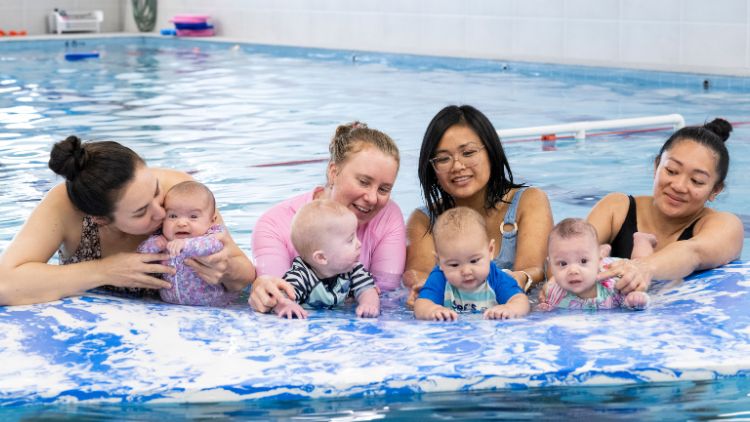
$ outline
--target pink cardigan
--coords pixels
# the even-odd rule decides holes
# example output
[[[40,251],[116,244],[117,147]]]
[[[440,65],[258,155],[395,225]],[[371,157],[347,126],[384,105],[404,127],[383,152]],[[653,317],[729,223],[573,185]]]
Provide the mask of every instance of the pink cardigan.
[[[364,225],[358,227],[357,234],[362,244],[360,262],[374,276],[376,284],[381,291],[390,291],[399,287],[405,266],[406,248],[406,239],[403,215],[397,204],[390,199],[385,207],[371,220]],[[269,275],[280,277],[290,268],[293,260],[298,255],[292,243],[290,235],[292,218],[302,206],[312,201],[316,190],[288,199],[267,210],[257,221],[252,236],[252,251],[258,275]]]

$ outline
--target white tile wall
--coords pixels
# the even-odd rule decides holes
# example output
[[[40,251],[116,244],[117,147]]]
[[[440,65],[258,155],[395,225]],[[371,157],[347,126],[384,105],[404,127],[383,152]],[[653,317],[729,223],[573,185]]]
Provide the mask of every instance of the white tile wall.
[[[588,20],[571,20],[566,23],[564,36],[565,44],[564,53],[567,58],[576,60],[577,59],[603,63],[617,61],[620,56],[619,47],[619,40],[620,38],[619,27],[616,22],[613,26],[612,21],[596,20],[597,21]]]
[[[204,13],[213,16],[218,35],[250,42],[421,54],[477,57],[507,60],[525,60],[743,75],[750,76],[750,0],[303,0],[159,0],[157,29],[170,27],[169,18],[179,13]],[[105,11],[104,32],[137,31],[131,16],[131,0],[0,0],[0,29],[26,29],[33,34],[44,33],[45,14],[53,8],[99,8]]]
[[[29,35],[39,35],[47,32],[46,16],[55,8],[66,10],[103,10],[104,20],[101,28],[103,32],[121,32],[124,28],[122,15],[123,0],[4,0],[0,0],[0,30],[7,32],[11,30],[26,30]]]

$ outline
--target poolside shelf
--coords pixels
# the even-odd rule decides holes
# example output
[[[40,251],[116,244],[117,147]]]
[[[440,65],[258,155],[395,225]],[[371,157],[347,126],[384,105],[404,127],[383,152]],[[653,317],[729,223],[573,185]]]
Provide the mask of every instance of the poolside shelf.
[[[585,121],[551,125],[530,127],[511,129],[503,129],[497,130],[498,135],[503,139],[519,137],[526,137],[543,135],[548,134],[566,134],[571,133],[575,135],[575,139],[581,140],[586,138],[586,132],[592,130],[598,130],[655,127],[669,125],[676,130],[685,126],[685,121],[682,115],[678,114],[651,116],[633,118],[591,121]]]

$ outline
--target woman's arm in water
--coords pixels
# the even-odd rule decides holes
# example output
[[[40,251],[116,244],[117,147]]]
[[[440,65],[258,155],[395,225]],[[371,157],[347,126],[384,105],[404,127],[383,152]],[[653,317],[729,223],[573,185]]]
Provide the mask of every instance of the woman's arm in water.
[[[518,226],[516,252],[512,274],[523,290],[528,282],[526,274],[530,275],[533,284],[537,284],[545,280],[544,265],[547,254],[547,247],[548,237],[553,225],[553,218],[550,204],[546,195],[541,189],[530,187],[524,191],[519,203],[517,213],[517,222]]]
[[[169,258],[167,254],[119,253],[101,260],[67,265],[52,265],[47,263],[64,241],[67,233],[80,233],[82,221],[80,213],[70,204],[64,184],[59,184],[50,191],[32,213],[19,232],[0,257],[0,305],[16,305],[46,302],[77,294],[106,284],[124,287],[168,288],[171,284],[148,274],[157,273],[174,273],[172,268],[154,262]]]
[[[412,212],[407,222],[406,229],[407,238],[406,261],[406,266],[403,278],[404,286],[412,290],[407,300],[407,306],[413,307],[421,288],[437,262],[435,254],[432,233],[429,232],[429,217],[421,211],[417,209]]]
[[[647,290],[652,280],[672,280],[685,277],[698,270],[711,269],[726,264],[739,257],[742,251],[744,231],[741,220],[734,214],[726,212],[712,212],[702,218],[696,226],[692,239],[671,242],[648,257],[631,260],[627,259],[614,262],[607,271],[600,273],[599,279],[621,276],[616,287],[626,294],[636,290],[643,291]]]
[[[289,248],[290,225],[293,215],[289,215],[277,205],[264,213],[257,221],[252,234],[252,249],[255,262],[257,266],[258,276],[254,282],[248,302],[253,309],[259,312],[270,312],[285,296],[291,299],[295,299],[294,287],[281,278],[290,267],[294,257]]]

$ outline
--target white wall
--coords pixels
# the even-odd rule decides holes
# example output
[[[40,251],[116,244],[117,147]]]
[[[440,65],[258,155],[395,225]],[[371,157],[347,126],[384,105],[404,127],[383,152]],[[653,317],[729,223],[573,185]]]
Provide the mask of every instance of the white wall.
[[[158,28],[170,27],[169,18],[179,13],[202,13],[212,15],[220,36],[258,43],[515,60],[612,66],[741,75],[750,76],[750,0],[305,0],[158,0]],[[17,16],[24,16],[20,21],[28,30],[43,28],[43,14],[55,7],[105,9],[106,22],[105,30],[137,31],[132,17],[130,0],[0,0],[0,28],[19,26]],[[119,23],[110,21],[122,10]]]
[[[123,0],[0,0],[0,30],[7,32],[11,30],[26,30],[29,35],[39,35],[47,32],[46,21],[48,13],[57,8],[65,10],[103,10],[104,20],[101,27],[102,32],[121,32],[124,28],[123,14],[125,5]]]

